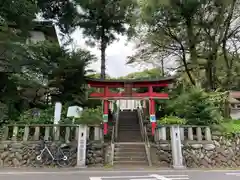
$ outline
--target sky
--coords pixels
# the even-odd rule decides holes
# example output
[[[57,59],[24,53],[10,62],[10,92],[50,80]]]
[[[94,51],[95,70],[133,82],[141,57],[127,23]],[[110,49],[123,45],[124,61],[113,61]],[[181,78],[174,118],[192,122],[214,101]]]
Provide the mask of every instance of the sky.
[[[134,67],[127,65],[126,66],[127,57],[133,54],[134,48],[134,43],[132,42],[128,42],[127,44],[127,37],[121,36],[119,36],[119,40],[118,41],[114,41],[106,50],[106,73],[112,77],[117,77],[124,76],[130,73],[139,71],[141,69],[139,68]],[[91,52],[97,56],[98,60],[96,63],[92,64],[91,68],[92,68],[98,72],[100,72],[100,49],[99,51],[96,47],[94,48],[90,48],[90,47],[86,45],[83,35],[80,30],[76,30],[71,36],[73,39],[73,44],[74,48],[81,48],[90,50]]]
[[[106,52],[106,74],[110,75],[110,77],[119,77],[128,75],[129,73],[138,72],[143,70],[147,68],[151,68],[153,67],[149,64],[150,65],[140,66],[126,65],[127,59],[128,61],[128,56],[129,56],[133,55],[135,50],[135,46],[134,42],[128,42],[128,40],[126,36],[118,36],[118,40],[114,41],[112,44],[107,47]],[[69,47],[69,48],[76,49],[80,48],[89,50],[93,54],[97,56],[98,60],[97,62],[92,64],[90,67],[92,69],[99,73],[100,73],[100,66],[101,62],[100,61],[100,51],[97,47],[93,48],[85,44],[86,40],[80,29],[78,29],[73,33],[71,35],[73,41]],[[176,62],[172,60],[166,59],[166,61],[164,61],[164,66],[165,68],[169,68],[176,67]],[[59,30],[56,26],[56,30],[59,34],[60,32]],[[62,44],[60,39],[62,39],[58,36],[60,44]],[[173,73],[174,75],[174,72],[170,72],[171,74]]]

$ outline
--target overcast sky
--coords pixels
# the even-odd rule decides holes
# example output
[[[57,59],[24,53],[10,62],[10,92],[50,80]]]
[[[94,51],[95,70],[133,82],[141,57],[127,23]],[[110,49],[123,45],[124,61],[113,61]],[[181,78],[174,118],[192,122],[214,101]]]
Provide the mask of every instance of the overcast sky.
[[[134,49],[135,44],[132,42],[128,42],[127,37],[121,36],[119,36],[119,40],[114,41],[107,49],[106,52],[106,73],[112,77],[116,77],[125,76],[130,73],[134,72],[138,72],[144,70],[144,69],[154,67],[146,64],[144,66],[140,66],[138,67],[134,66],[126,65],[127,59],[127,57],[133,55],[134,53],[135,47]],[[70,48],[77,49],[75,48],[87,49],[97,56],[98,60],[96,63],[92,64],[90,68],[94,69],[95,71],[100,73],[100,51],[97,47],[93,48],[86,45],[84,37],[81,31],[80,30],[76,30],[71,36],[73,39],[72,45],[68,47]],[[169,68],[176,67],[176,62],[172,60],[166,59],[166,61],[164,61],[164,66],[165,68]],[[60,35],[59,37],[58,35],[60,44],[61,44]],[[59,34],[59,30],[57,27],[56,29]]]
[[[106,73],[111,76],[114,77],[124,76],[132,72],[135,72],[141,70],[138,68],[134,68],[130,66],[126,65],[127,57],[133,54],[134,47],[134,43],[127,43],[127,38],[122,36],[120,36],[118,41],[116,41],[109,46],[106,51]],[[92,68],[98,72],[100,72],[100,52],[101,51],[96,48],[91,48],[85,44],[85,40],[80,30],[76,30],[72,35],[73,41],[74,39],[73,45],[76,48],[82,48],[90,50],[90,51],[98,57],[98,61],[99,62],[92,64]]]

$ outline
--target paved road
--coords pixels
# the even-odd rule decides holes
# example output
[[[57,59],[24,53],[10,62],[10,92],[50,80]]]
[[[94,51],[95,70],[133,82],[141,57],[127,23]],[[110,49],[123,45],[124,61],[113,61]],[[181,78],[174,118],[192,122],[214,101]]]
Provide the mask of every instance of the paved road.
[[[166,171],[160,170],[125,170],[92,170],[82,169],[80,170],[74,169],[70,170],[57,170],[53,171],[49,170],[40,170],[36,171],[30,170],[0,170],[0,179],[13,180],[206,180],[210,179],[223,180],[240,180],[240,171],[207,171],[201,170],[203,171],[197,170],[164,170]]]

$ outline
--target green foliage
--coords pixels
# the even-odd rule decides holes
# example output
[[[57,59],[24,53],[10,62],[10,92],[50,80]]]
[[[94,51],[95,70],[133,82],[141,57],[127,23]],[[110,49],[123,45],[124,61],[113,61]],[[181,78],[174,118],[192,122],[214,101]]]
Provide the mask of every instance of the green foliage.
[[[184,119],[174,116],[167,116],[163,118],[159,120],[158,119],[158,124],[161,125],[182,125],[186,124],[187,121]]]
[[[32,66],[28,69],[35,72],[43,78],[47,84],[47,87],[53,90],[48,92],[52,95],[52,102],[59,101],[59,100],[63,103],[70,103],[79,105],[83,105],[86,101],[85,92],[85,77],[88,72],[91,72],[91,69],[87,70],[87,66],[97,58],[88,51],[80,49],[76,51],[70,52],[56,44],[48,42],[42,42],[37,44],[32,45],[31,49],[33,53],[29,53],[29,59],[37,65],[35,70]]]
[[[129,8],[131,9],[132,5],[131,1],[125,0],[106,0],[102,1],[96,0],[75,0],[71,1],[59,0],[61,1],[40,0],[38,5],[42,8],[43,16],[46,18],[57,19],[60,27],[63,32],[67,33],[71,32],[77,28],[81,28],[83,30],[83,34],[86,35],[87,43],[92,46],[97,44],[101,52],[101,78],[105,78],[105,53],[107,46],[117,39],[116,34],[123,34],[127,32],[126,23],[128,23],[131,19]],[[80,6],[81,10],[78,9]]]
[[[150,69],[147,69],[140,72],[136,72],[128,74],[128,75],[120,78],[124,79],[157,79],[161,77],[163,77],[163,75],[160,69],[161,68],[154,68]]]
[[[29,30],[33,27],[33,21],[38,10],[35,1],[29,0],[7,1],[0,0],[0,50],[0,84],[1,94],[0,92],[1,109],[2,113],[0,123],[8,123],[12,119],[18,118],[19,112],[25,107],[21,107],[22,103],[21,98],[19,95],[18,87],[19,89],[18,83],[11,78],[17,73],[21,73],[22,67],[22,63],[28,61],[22,56],[25,51],[24,44],[28,35]]]
[[[136,47],[137,51],[130,59],[130,63],[134,62],[143,64],[147,63],[155,66],[159,66],[163,60],[171,62],[169,59],[176,59],[178,66],[171,68],[176,71],[182,76],[182,80],[186,80],[187,84],[194,85],[200,85],[207,90],[215,90],[219,88],[226,90],[230,89],[238,89],[239,65],[239,47],[238,43],[239,39],[239,26],[234,23],[239,13],[239,0],[177,0],[142,0],[137,1],[141,15],[137,14],[139,23],[137,27],[140,31],[137,35],[139,42]]]
[[[7,122],[8,118],[8,108],[6,104],[0,103],[0,124],[3,124]]]
[[[221,122],[222,118],[221,112],[220,112],[219,108],[215,106],[216,102],[214,98],[207,93],[202,90],[198,88],[193,88],[188,92],[184,93],[180,95],[174,99],[168,102],[168,110],[172,112],[177,116],[181,118],[183,118],[187,120],[187,124],[196,125],[205,125],[218,124]]]
[[[101,78],[101,74],[99,73],[92,73],[88,75],[87,74],[87,78],[100,79]],[[111,75],[106,74],[106,79],[113,79],[109,76]]]
[[[15,120],[15,123],[22,124],[53,124],[54,120],[54,107],[50,107],[44,110],[34,109],[30,109],[21,114],[18,121],[16,122]]]
[[[223,135],[228,136],[232,136],[238,134],[240,134],[240,121],[236,120],[224,120],[224,122],[218,125],[213,126],[213,131],[221,133]]]
[[[83,110],[81,117],[75,120],[75,123],[78,124],[87,124],[92,125],[101,124],[102,122],[102,109],[103,108],[99,107],[94,109],[92,108],[87,108]]]
[[[50,107],[43,110],[34,108],[35,109],[30,109],[21,114],[18,120],[11,123],[24,124],[53,124],[54,120],[54,105]],[[69,106],[66,104],[67,105],[63,105],[60,124],[72,124],[74,119],[74,124],[100,124],[102,121],[102,110],[100,107],[94,108],[88,108],[84,109],[82,113],[80,118],[75,118],[66,117],[67,115],[67,111]]]

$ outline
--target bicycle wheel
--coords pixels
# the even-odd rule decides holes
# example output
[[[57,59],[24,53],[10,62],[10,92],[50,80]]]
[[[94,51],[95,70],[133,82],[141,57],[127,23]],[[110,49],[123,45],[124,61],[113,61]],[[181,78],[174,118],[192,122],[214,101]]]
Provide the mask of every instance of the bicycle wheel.
[[[38,151],[36,151],[35,149],[33,150],[29,153],[29,159],[31,166],[36,167],[43,167],[47,161],[48,160],[44,153],[42,153]]]
[[[72,165],[71,152],[69,149],[63,149],[59,148],[57,154],[57,159],[56,157],[57,161],[57,164],[61,167],[68,167]]]

